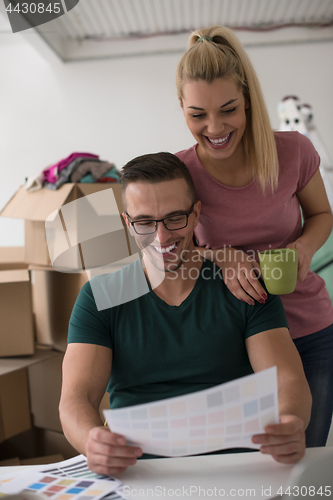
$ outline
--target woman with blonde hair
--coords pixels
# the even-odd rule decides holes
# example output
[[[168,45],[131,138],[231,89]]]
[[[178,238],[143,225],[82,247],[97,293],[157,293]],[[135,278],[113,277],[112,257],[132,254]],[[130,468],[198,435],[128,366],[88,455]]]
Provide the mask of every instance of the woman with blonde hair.
[[[178,97],[189,129],[197,142],[194,146],[176,154],[190,170],[202,209],[195,235],[200,253],[221,267],[225,283],[237,298],[252,305],[256,299],[264,305],[267,295],[258,277],[260,271],[257,252],[272,248],[296,248],[298,252],[298,282],[293,293],[281,297],[287,316],[291,336],[300,354],[313,398],[312,417],[306,432],[307,446],[325,446],[332,418],[333,404],[333,307],[324,282],[318,275],[310,271],[311,258],[324,243],[332,230],[332,214],[319,170],[320,159],[309,139],[297,132],[276,132],[272,130],[259,82],[250,60],[234,32],[225,27],[215,26],[210,28],[195,31],[189,38],[188,49],[179,62],[176,79]]]

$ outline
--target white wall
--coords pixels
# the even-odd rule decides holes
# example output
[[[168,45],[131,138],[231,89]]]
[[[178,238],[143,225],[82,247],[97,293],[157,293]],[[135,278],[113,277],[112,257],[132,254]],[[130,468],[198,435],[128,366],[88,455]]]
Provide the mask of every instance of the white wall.
[[[101,158],[113,162],[120,168],[129,160],[137,155],[160,150],[175,152],[190,146],[194,141],[187,130],[178,104],[174,82],[175,69],[180,55],[145,56],[134,58],[64,64],[47,63],[20,35],[2,35],[0,39],[0,80],[1,106],[0,119],[1,159],[0,208],[2,208],[26,177],[39,173],[42,169],[75,151],[84,151],[99,154]],[[277,102],[285,95],[295,94],[313,106],[317,125],[333,159],[333,142],[331,138],[333,130],[333,69],[332,65],[333,41],[316,43],[259,47],[251,47],[248,51],[261,80],[273,127],[278,128],[276,109]],[[0,246],[23,245],[23,221],[0,218]]]

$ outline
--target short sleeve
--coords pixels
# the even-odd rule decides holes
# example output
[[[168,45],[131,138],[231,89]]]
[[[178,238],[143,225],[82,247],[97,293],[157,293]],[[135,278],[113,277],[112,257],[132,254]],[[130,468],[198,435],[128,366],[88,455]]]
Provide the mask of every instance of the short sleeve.
[[[245,336],[247,338],[261,332],[278,328],[288,328],[288,325],[284,308],[279,296],[271,295],[267,293],[268,297],[264,305],[257,302],[254,306],[249,306],[246,331]]]
[[[69,323],[68,338],[68,343],[86,343],[99,345],[112,348],[112,343],[110,313],[110,309],[99,311],[97,309],[91,287],[90,282],[87,282],[82,288],[78,296],[73,308]]]
[[[298,132],[299,146],[299,178],[296,192],[301,192],[311,179],[318,169],[320,164],[320,157],[309,138],[299,133]]]

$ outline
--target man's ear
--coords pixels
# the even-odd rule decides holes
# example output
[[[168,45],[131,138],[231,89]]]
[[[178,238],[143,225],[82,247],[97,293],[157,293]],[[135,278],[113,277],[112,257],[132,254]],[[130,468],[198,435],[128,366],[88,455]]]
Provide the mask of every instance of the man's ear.
[[[132,225],[129,223],[128,218],[125,212],[122,212],[122,216],[124,220],[129,232],[131,236],[135,237],[135,232]]]
[[[130,225],[128,221],[127,216],[125,212],[122,212],[122,216],[125,222],[125,224],[129,227]]]

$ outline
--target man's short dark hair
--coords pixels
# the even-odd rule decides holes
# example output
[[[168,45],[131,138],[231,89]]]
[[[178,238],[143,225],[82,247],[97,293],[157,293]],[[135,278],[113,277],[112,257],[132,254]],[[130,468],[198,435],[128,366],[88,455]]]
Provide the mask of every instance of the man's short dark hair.
[[[128,184],[138,182],[146,182],[151,184],[178,179],[184,179],[187,184],[189,193],[192,203],[196,203],[197,199],[194,184],[190,172],[184,163],[176,156],[167,152],[156,153],[148,154],[137,157],[127,163],[123,168],[121,172],[122,195],[124,208],[125,206],[125,201],[124,194]]]

